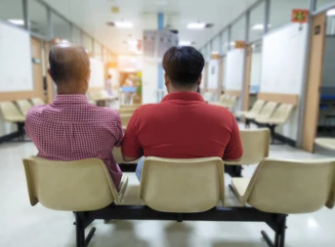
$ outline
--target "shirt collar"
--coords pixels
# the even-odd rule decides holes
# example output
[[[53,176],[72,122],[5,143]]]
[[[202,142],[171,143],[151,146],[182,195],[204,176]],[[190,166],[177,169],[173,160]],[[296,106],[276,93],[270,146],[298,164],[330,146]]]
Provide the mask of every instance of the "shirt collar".
[[[86,95],[80,94],[63,94],[61,95],[57,95],[54,100],[54,104],[87,104],[88,102]]]
[[[163,98],[162,101],[163,102],[165,102],[173,100],[190,101],[195,101],[204,102],[204,100],[201,94],[194,92],[176,92],[174,93],[170,93]]]

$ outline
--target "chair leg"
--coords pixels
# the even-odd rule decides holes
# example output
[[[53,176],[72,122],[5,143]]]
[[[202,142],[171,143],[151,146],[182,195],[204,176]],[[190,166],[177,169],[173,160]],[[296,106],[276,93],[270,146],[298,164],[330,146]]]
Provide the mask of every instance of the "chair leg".
[[[275,232],[275,240],[274,244],[273,242],[265,231],[261,231],[261,233],[265,241],[268,245],[270,247],[285,247],[285,241],[286,223],[286,217],[288,216],[281,216],[280,222],[278,223],[278,227],[276,231]]]
[[[89,244],[96,230],[95,226],[91,229],[86,239],[85,238],[85,231],[82,220],[80,216],[80,213],[76,212],[75,214],[76,218],[76,242],[77,240],[76,246],[79,247],[87,247]]]

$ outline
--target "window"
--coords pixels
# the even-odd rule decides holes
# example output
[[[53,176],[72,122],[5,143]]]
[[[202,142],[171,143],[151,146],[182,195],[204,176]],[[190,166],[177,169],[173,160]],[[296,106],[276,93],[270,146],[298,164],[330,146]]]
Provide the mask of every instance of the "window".
[[[229,44],[228,37],[228,30],[227,30],[223,32],[222,35],[222,45],[221,43],[222,54],[226,54],[228,51]]]
[[[97,59],[101,61],[103,61],[102,58],[102,48],[100,44],[96,41],[94,41],[94,52],[93,56]]]
[[[308,1],[296,0],[272,0],[270,4],[270,17],[269,30],[272,30],[282,26],[291,22],[292,16],[292,10],[295,9],[308,9],[309,7]]]
[[[46,37],[50,36],[49,35],[47,16],[47,8],[36,1],[34,0],[33,0],[28,2],[29,19],[31,32]]]
[[[262,38],[264,30],[265,10],[265,2],[263,2],[250,11],[250,17],[249,36],[249,40],[247,41],[252,41]]]
[[[9,21],[13,24],[21,27],[25,27],[24,26],[23,7],[22,0],[0,0],[0,6],[1,4],[0,11],[0,19],[4,20]]]
[[[238,20],[234,25],[233,23],[231,34],[231,41],[230,46],[234,47],[235,43],[235,41],[245,41],[246,25],[245,27],[246,21],[246,17],[244,16]]]
[[[317,0],[317,9],[320,9],[328,5],[333,4],[335,3],[335,1],[333,0]]]
[[[72,42],[71,27],[69,23],[57,15],[53,13],[52,14],[52,18],[53,34],[53,38],[56,38],[69,41],[70,42]]]
[[[83,45],[81,30],[74,26],[73,25],[72,32],[72,42],[77,45]]]

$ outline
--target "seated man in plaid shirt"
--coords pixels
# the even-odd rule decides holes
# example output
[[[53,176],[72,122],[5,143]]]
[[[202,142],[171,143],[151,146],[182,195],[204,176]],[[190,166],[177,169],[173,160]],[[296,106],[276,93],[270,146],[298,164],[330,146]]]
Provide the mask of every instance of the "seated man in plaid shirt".
[[[102,108],[89,104],[85,95],[88,89],[88,83],[90,76],[90,64],[88,56],[83,48],[64,42],[52,48],[49,56],[50,66],[49,73],[57,85],[58,94],[52,104],[48,105],[35,107],[29,111],[26,120],[26,130],[27,134],[32,140],[38,149],[38,156],[44,158],[52,160],[70,161],[91,158],[98,158],[104,161],[114,182],[116,188],[118,188],[122,177],[122,172],[112,156],[111,151],[114,146],[120,146],[123,140],[123,133],[121,121],[119,114],[112,109]]]

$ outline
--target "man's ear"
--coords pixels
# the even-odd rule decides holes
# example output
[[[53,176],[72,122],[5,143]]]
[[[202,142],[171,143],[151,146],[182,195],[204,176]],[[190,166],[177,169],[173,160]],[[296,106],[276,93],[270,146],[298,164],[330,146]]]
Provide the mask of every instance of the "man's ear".
[[[164,75],[165,82],[166,88],[170,83],[170,81],[166,73]]]
[[[51,70],[49,67],[47,71],[50,76],[51,77],[52,77]]]
[[[202,81],[202,74],[201,74],[198,80],[197,84],[199,87]]]

